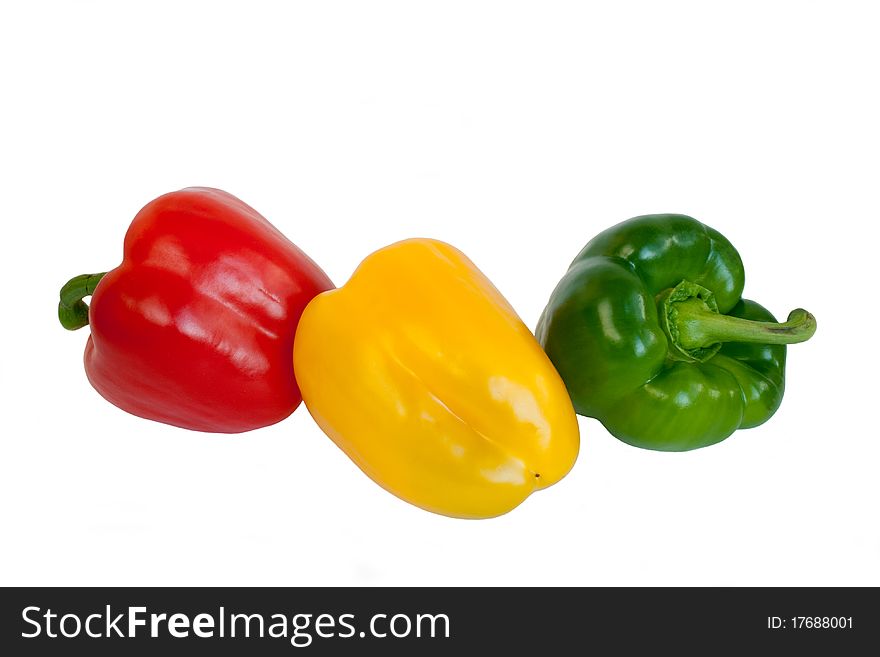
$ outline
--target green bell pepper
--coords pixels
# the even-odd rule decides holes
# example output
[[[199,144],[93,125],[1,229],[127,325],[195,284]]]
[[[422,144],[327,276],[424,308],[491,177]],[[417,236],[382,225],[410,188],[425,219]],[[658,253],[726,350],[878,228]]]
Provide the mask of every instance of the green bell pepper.
[[[718,232],[688,216],[672,214],[638,216],[600,233],[580,252],[552,294],[538,324],[536,336],[564,380],[578,414],[598,418],[613,435],[631,445],[655,450],[684,451],[719,443],[738,429],[754,427],[768,420],[778,408],[783,397],[786,344],[805,341],[815,333],[816,319],[803,309],[793,310],[786,323],[778,323],[770,312],[753,301],[741,299],[745,274],[740,256],[730,242]]]

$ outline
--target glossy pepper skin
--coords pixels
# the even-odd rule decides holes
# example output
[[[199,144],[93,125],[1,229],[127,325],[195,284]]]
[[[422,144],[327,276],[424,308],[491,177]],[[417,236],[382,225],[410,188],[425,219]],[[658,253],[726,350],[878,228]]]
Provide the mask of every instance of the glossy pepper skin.
[[[738,429],[754,427],[768,420],[780,405],[784,388],[785,344],[804,341],[815,332],[815,319],[803,309],[794,310],[785,324],[777,324],[772,314],[755,302],[741,299],[744,282],[743,263],[732,244],[715,230],[688,216],[673,214],[639,216],[612,227],[595,237],[577,256],[551,296],[538,324],[536,335],[563,378],[578,413],[599,419],[614,436],[634,446],[665,451],[683,451],[718,443]]]
[[[483,518],[501,515],[519,505],[530,493],[559,481],[569,470],[577,457],[579,438],[577,420],[565,387],[536,340],[501,294],[464,254],[448,244],[428,239],[411,239],[383,248],[365,259],[344,287],[318,295],[303,313],[294,345],[295,370],[307,408],[324,432],[375,482],[402,499],[432,512],[460,518]]]
[[[58,317],[67,329],[91,325],[83,362],[90,382],[106,400],[135,415],[184,428],[206,432],[237,433],[276,423],[291,414],[301,401],[290,358],[297,322],[307,303],[318,293],[334,286],[318,266],[251,207],[224,191],[206,188],[190,188],[164,195],[147,204],[135,217],[125,237],[123,263],[108,273],[73,278],[62,290]],[[81,298],[93,294],[89,307]]]

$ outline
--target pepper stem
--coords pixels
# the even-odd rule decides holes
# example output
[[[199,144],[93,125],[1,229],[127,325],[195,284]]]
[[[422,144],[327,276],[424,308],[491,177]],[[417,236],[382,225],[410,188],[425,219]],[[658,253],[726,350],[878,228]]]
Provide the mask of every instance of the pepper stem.
[[[784,323],[754,321],[720,314],[700,308],[699,300],[689,300],[678,304],[676,321],[678,328],[679,343],[686,349],[695,349],[704,348],[716,343],[737,342],[772,344],[791,344],[807,341],[816,331],[816,321],[813,315],[807,311],[799,308],[792,311]]]
[[[93,294],[98,284],[107,272],[102,273],[81,275],[73,278],[61,288],[58,309],[59,321],[65,329],[76,330],[89,324],[89,307],[82,299]]]
[[[725,342],[738,342],[768,344],[789,344],[807,341],[816,331],[816,319],[804,309],[797,309],[791,312],[786,323],[756,321],[720,314],[714,295],[710,290],[689,281],[685,280],[657,297],[658,319],[670,345],[669,357],[674,360],[704,362],[714,356]]]

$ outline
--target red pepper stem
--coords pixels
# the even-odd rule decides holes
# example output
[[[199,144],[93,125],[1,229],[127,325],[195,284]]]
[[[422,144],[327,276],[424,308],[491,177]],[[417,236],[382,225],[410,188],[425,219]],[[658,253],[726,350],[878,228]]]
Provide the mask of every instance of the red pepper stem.
[[[58,309],[59,321],[65,329],[76,330],[89,324],[89,307],[82,299],[93,294],[98,284],[107,272],[102,273],[81,275],[73,278],[61,288]]]

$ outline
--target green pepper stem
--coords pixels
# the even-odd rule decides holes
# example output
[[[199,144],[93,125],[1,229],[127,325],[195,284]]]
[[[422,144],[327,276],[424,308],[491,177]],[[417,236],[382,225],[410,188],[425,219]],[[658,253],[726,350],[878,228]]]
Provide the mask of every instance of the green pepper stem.
[[[816,321],[813,315],[805,310],[799,308],[792,311],[784,323],[754,321],[720,314],[707,309],[698,298],[677,303],[675,322],[678,330],[678,342],[686,349],[701,349],[714,344],[728,342],[738,342],[772,344],[790,344],[803,342],[809,339],[816,331]]]
[[[107,272],[102,273],[81,275],[74,277],[61,288],[58,309],[59,321],[65,329],[76,330],[89,324],[89,307],[82,299],[93,294],[98,284]]]

